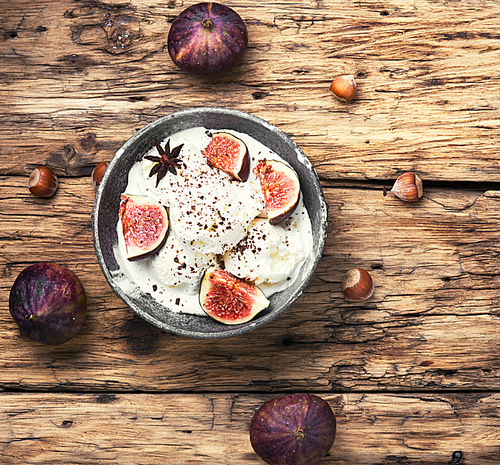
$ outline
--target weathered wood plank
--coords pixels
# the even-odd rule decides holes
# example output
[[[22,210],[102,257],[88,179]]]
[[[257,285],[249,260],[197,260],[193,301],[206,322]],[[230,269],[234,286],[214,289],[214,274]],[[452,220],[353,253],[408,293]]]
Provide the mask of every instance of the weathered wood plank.
[[[125,465],[178,463],[243,464],[264,464],[253,451],[249,439],[250,420],[256,408],[270,397],[258,395],[191,395],[175,394],[140,395],[2,394],[0,412],[0,458],[2,462],[17,465],[65,463],[69,465],[112,462]],[[497,465],[500,454],[500,415],[498,394],[450,395],[402,395],[354,394],[336,395],[320,393],[331,405],[337,417],[338,430],[334,445],[321,464],[343,465],[386,464],[426,465],[451,464]]]
[[[3,177],[0,188],[0,215],[2,219],[0,266],[0,328],[0,386],[4,389],[29,389],[145,391],[177,390],[222,392],[300,390],[372,391],[379,390],[498,390],[500,386],[500,314],[498,304],[500,281],[498,259],[500,239],[500,195],[498,191],[458,190],[425,187],[424,197],[416,204],[406,204],[377,187],[361,188],[325,187],[329,213],[329,235],[323,259],[309,288],[290,310],[264,328],[241,337],[215,341],[194,340],[165,333],[137,318],[111,291],[100,270],[93,250],[90,220],[94,193],[90,178],[64,178],[55,197],[41,200],[28,193],[25,177]],[[18,329],[8,312],[8,298],[11,285],[23,267],[38,261],[54,261],[72,268],[82,280],[89,296],[89,317],[79,335],[61,347],[45,347],[20,338]],[[344,272],[355,265],[370,269],[377,286],[372,299],[360,304],[345,302],[339,286]]]
[[[430,180],[500,181],[496,142],[500,136],[500,109],[498,23],[500,7],[496,1],[439,2],[422,0],[409,3],[399,0],[351,2],[243,2],[239,0],[230,3],[248,23],[250,46],[240,67],[217,79],[201,79],[188,76],[174,66],[165,47],[168,30],[175,16],[187,6],[182,2],[113,2],[36,0],[4,2],[0,16],[0,174],[28,174],[35,164],[48,163],[62,176],[87,175],[98,161],[107,160],[136,130],[160,116],[188,107],[217,105],[239,109],[261,116],[290,134],[311,159],[322,179],[385,180],[412,168]],[[356,74],[359,90],[357,99],[349,105],[337,102],[329,90],[331,79],[342,73]]]
[[[0,330],[0,391],[0,400],[0,462],[12,464],[95,463],[263,463],[251,451],[247,430],[253,410],[271,395],[304,390],[319,393],[332,404],[340,424],[336,442],[324,464],[496,464],[500,461],[499,436],[500,347],[499,205],[500,197],[497,143],[500,133],[498,2],[494,0],[451,2],[424,0],[355,1],[230,2],[246,21],[251,43],[240,67],[217,79],[189,77],[174,66],[165,47],[169,24],[187,4],[181,1],[157,2],[15,0],[0,7]],[[90,218],[94,194],[89,175],[96,162],[107,160],[138,129],[158,117],[187,107],[213,105],[235,108],[263,117],[292,136],[312,161],[324,183],[329,210],[329,239],[316,276],[300,300],[280,318],[250,335],[219,341],[198,341],[167,334],[140,320],[113,294],[100,271],[93,251]],[[68,265],[82,279],[89,297],[89,316],[80,334],[61,347],[47,347],[21,339],[7,308],[10,288],[17,274],[28,264],[46,260]],[[353,265],[370,269],[377,287],[373,298],[362,304],[346,302],[340,291],[341,276]],[[424,199],[413,206],[382,193],[399,173],[417,170],[426,183]],[[60,177],[61,187],[53,199],[36,199],[28,193],[26,176],[37,164],[50,164]],[[358,83],[358,97],[348,105],[337,102],[328,89],[332,78],[353,72]],[[407,394],[382,394],[375,391],[401,391]]]

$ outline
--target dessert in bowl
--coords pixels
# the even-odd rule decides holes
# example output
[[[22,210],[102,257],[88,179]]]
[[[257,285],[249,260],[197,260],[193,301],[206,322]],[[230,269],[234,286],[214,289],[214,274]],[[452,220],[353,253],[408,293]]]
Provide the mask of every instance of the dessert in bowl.
[[[326,240],[327,210],[319,180],[309,161],[297,145],[280,130],[260,118],[235,110],[214,107],[183,110],[161,118],[147,125],[128,140],[112,159],[97,190],[92,220],[95,249],[102,271],[113,290],[130,308],[147,321],[168,332],[196,338],[221,338],[242,334],[265,325],[289,308],[306,288],[313,276],[322,254]],[[264,295],[262,307],[253,317],[225,325],[209,311],[207,284],[221,269],[234,277],[237,286],[244,281]],[[290,211],[272,211],[263,186],[265,175],[272,169],[280,171],[279,165],[295,174],[300,186],[300,195]],[[154,244],[141,250],[128,236],[131,213],[144,202],[153,202],[157,211],[168,210],[168,216],[161,213],[159,223],[168,230],[163,238],[159,231]],[[210,159],[210,147],[219,145],[218,138],[228,139],[249,152],[236,171],[219,164],[220,159]]]

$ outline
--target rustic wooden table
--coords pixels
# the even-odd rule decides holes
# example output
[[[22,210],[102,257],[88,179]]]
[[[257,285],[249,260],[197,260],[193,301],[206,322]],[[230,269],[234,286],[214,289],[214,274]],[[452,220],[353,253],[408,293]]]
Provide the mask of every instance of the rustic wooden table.
[[[491,465],[500,463],[500,263],[500,154],[500,46],[498,1],[387,0],[265,2],[257,0],[229,2],[247,23],[250,41],[241,65],[217,79],[195,78],[177,69],[166,51],[167,33],[174,18],[192,2],[65,0],[0,0],[0,208],[1,292],[0,333],[0,462],[7,464],[263,464],[250,448],[249,424],[255,408],[268,399],[289,392],[314,392],[329,402],[338,417],[338,435],[323,464],[444,464]],[[324,255],[312,284],[294,306],[266,327],[240,337],[218,340],[196,340],[165,333],[141,320],[111,291],[98,266],[92,243],[91,218],[94,196],[90,173],[98,162],[108,160],[134,132],[162,115],[195,106],[220,106],[245,111],[268,120],[292,137],[309,157],[322,181],[329,210],[329,234]],[[55,262],[71,268],[82,280],[89,298],[88,318],[78,336],[62,346],[45,346],[23,339],[8,310],[9,291],[16,277],[27,265],[43,261]],[[370,270],[377,286],[373,297],[362,304],[346,302],[339,287],[344,272],[355,265]],[[39,164],[52,166],[61,181],[57,194],[48,200],[34,197],[26,188],[30,171]],[[413,205],[385,193],[400,173],[413,170],[424,180],[424,197]],[[349,104],[339,102],[328,89],[333,77],[354,73],[358,84],[357,98]]]

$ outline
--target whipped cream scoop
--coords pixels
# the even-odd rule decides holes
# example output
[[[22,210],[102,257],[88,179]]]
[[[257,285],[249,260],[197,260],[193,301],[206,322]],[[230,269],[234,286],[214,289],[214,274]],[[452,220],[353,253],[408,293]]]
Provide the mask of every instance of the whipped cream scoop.
[[[168,209],[170,224],[166,245],[154,256],[137,262],[129,262],[123,258],[124,242],[118,225],[120,263],[135,283],[161,303],[174,311],[204,315],[198,301],[198,290],[204,271],[218,262],[235,275],[253,282],[260,287],[267,297],[287,287],[300,271],[301,266],[312,249],[312,232],[310,220],[301,199],[291,218],[274,227],[265,219],[265,204],[259,181],[252,172],[246,182],[237,181],[219,169],[209,166],[201,151],[210,143],[210,134],[218,132],[199,127],[180,132],[170,137],[170,148],[183,144],[178,157],[180,161],[175,173],[167,172],[157,185],[156,176],[149,176],[154,162],[143,157],[130,169],[126,194],[147,195]],[[250,153],[251,167],[256,166],[259,159],[280,159],[278,155],[250,136],[234,131],[224,130],[243,140]],[[156,155],[154,147],[146,155]]]

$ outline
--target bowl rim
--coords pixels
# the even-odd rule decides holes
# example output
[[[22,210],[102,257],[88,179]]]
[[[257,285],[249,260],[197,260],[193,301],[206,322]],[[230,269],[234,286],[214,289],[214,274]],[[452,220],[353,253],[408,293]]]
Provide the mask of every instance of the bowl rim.
[[[260,117],[238,110],[215,106],[205,106],[179,110],[155,119],[133,134],[116,152],[111,160],[97,189],[92,214],[92,227],[94,248],[100,268],[112,290],[131,310],[149,323],[167,332],[182,336],[201,339],[219,339],[242,335],[265,325],[279,316],[292,306],[308,286],[315,274],[325,248],[327,236],[327,206],[319,178],[309,159],[291,137],[272,124]],[[169,120],[195,115],[201,113],[216,113],[228,116],[235,116],[262,126],[273,133],[291,147],[299,163],[303,164],[312,178],[315,192],[318,196],[320,208],[320,228],[318,232],[318,243],[315,248],[314,260],[307,277],[299,281],[300,289],[297,294],[289,303],[243,325],[223,325],[226,329],[220,332],[204,332],[174,327],[156,318],[136,305],[122,288],[115,283],[112,275],[105,261],[101,248],[101,240],[98,229],[101,203],[104,187],[120,158],[139,139],[154,127],[158,125],[168,125]],[[173,312],[169,308],[165,307],[168,311]]]

